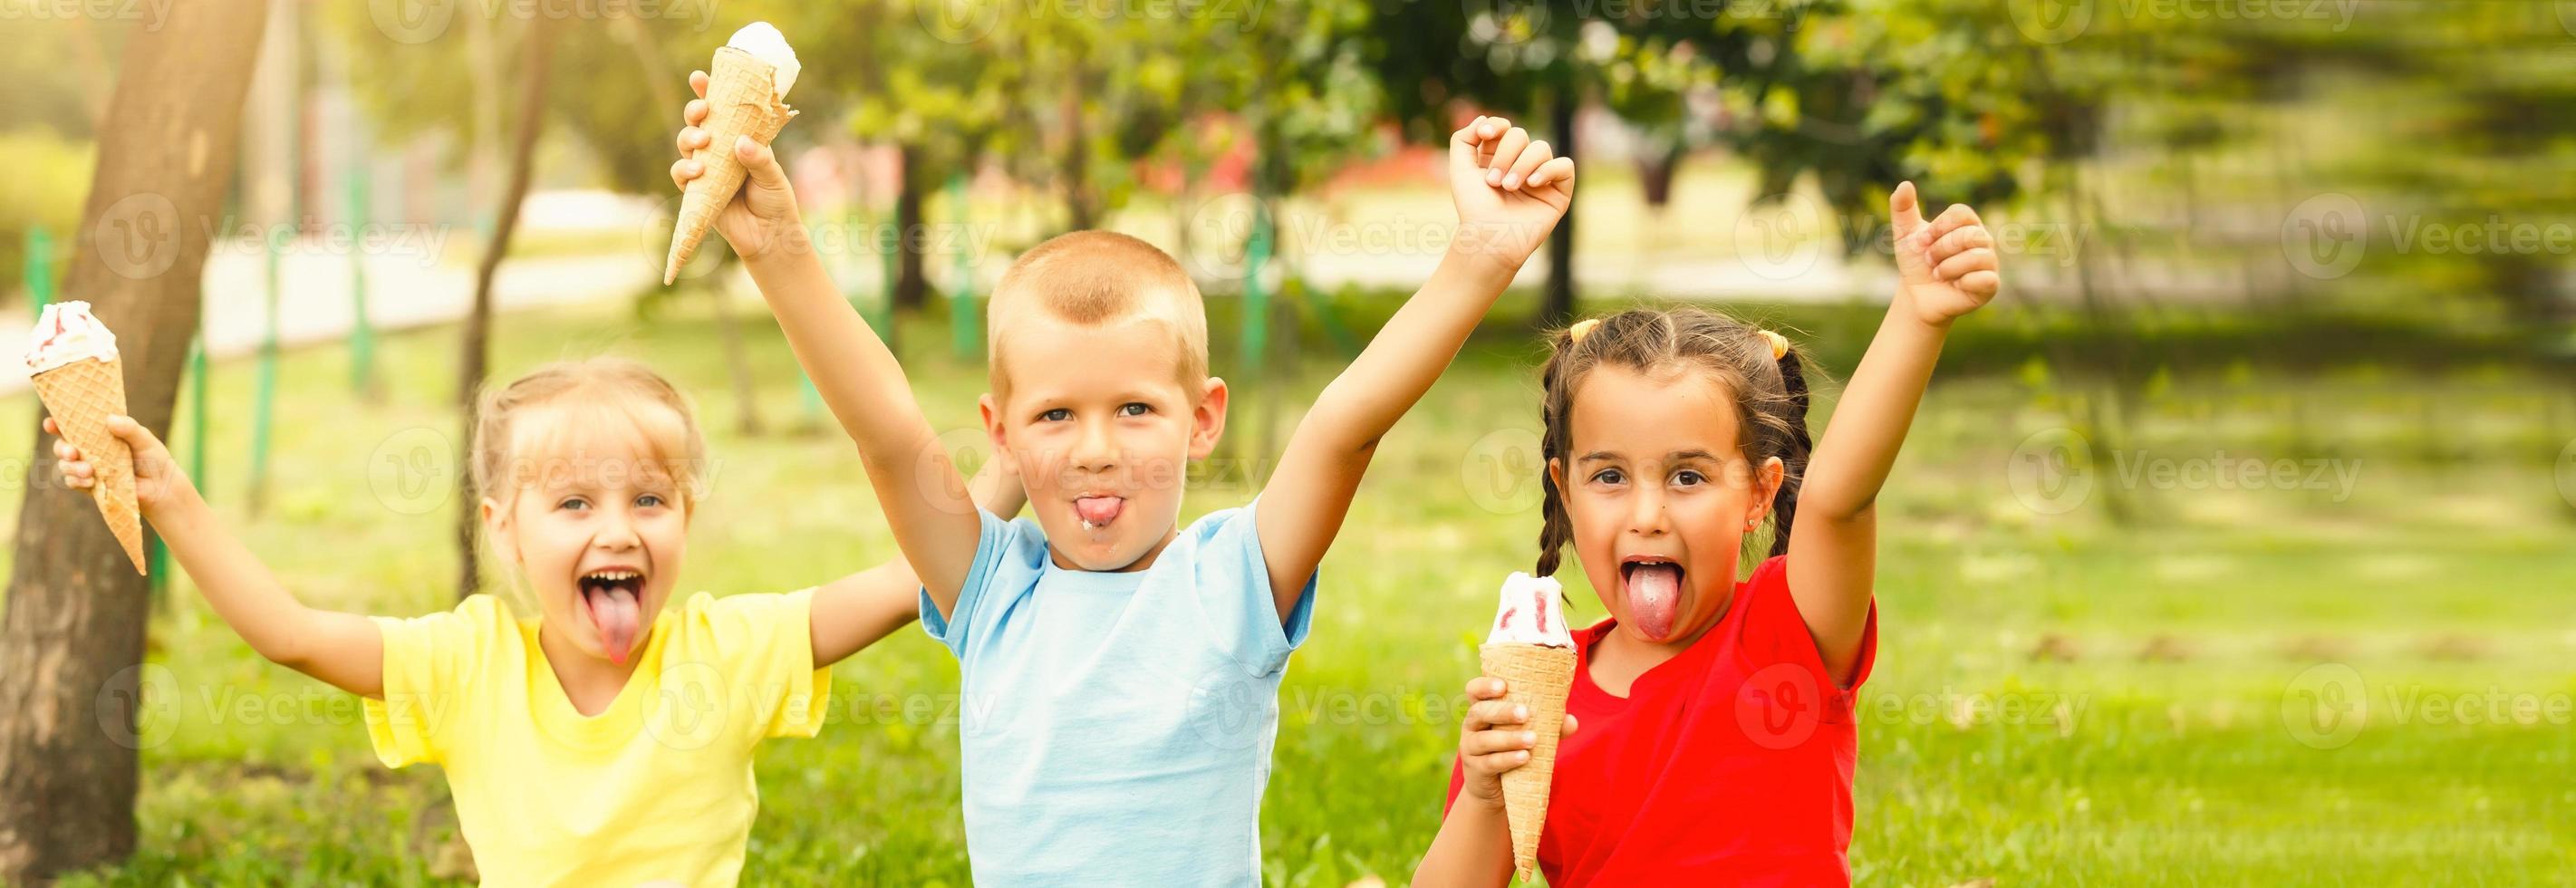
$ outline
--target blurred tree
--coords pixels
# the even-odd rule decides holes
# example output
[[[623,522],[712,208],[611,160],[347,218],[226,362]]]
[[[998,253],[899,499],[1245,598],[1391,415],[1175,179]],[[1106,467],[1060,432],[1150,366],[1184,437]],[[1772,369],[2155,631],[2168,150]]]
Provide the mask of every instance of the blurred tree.
[[[462,441],[473,441],[480,397],[487,373],[494,281],[499,266],[506,256],[533,173],[535,147],[547,113],[543,99],[546,94],[554,27],[549,16],[531,17],[519,37],[521,60],[514,73],[523,90],[519,104],[520,118],[508,162],[508,181],[495,209],[495,223],[478,263],[472,305],[463,330],[458,393]],[[472,472],[458,472],[459,496],[455,536],[460,556],[458,599],[468,597],[481,589],[477,543],[482,522],[474,503],[479,502]]]
[[[147,582],[131,568],[87,495],[57,483],[51,436],[38,434],[26,473],[6,611],[0,611],[0,883],[44,884],[63,872],[121,859],[133,851],[139,749],[151,742],[137,713],[143,694],[175,693],[174,687],[149,687],[141,664],[146,631]],[[132,416],[167,436],[182,368],[199,319],[201,269],[232,178],[243,101],[265,25],[265,2],[235,0],[174,5],[159,28],[136,28],[110,99],[99,152],[68,283],[118,335]]]

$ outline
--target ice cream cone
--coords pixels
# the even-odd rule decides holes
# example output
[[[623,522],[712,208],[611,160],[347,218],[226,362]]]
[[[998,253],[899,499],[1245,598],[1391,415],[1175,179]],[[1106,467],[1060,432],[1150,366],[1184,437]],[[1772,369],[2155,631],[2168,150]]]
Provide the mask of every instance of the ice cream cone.
[[[63,435],[95,469],[95,483],[90,492],[103,517],[139,573],[147,573],[143,532],[135,484],[133,458],[127,444],[107,431],[106,418],[127,412],[120,360],[82,359],[31,375],[31,380],[47,411],[53,416]]]
[[[707,146],[694,150],[690,156],[702,165],[703,173],[689,182],[681,204],[666,264],[665,285],[673,283],[681,269],[694,255],[717,214],[742,187],[747,171],[733,153],[739,137],[746,136],[767,146],[796,113],[782,101],[776,88],[777,67],[741,49],[728,45],[715,52],[707,87],[708,114],[702,125],[711,137]]]
[[[1517,871],[1526,882],[1535,872],[1567,697],[1576,665],[1576,655],[1572,647],[1510,642],[1484,644],[1480,650],[1483,674],[1504,680],[1509,701],[1526,708],[1531,716],[1525,726],[1538,736],[1527,763],[1502,774],[1501,782]]]

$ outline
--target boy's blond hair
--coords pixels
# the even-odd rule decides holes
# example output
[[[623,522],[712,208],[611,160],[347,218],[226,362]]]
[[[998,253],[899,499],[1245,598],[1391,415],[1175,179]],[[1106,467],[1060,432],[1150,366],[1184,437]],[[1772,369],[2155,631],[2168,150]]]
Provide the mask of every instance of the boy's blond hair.
[[[1021,255],[1002,276],[988,308],[988,346],[995,359],[990,362],[990,385],[997,396],[1006,395],[1008,382],[1002,360],[1010,320],[1040,312],[1070,324],[1090,326],[1137,316],[1166,321],[1176,338],[1180,357],[1179,378],[1191,390],[1208,375],[1207,329],[1202,295],[1189,275],[1168,254],[1141,239],[1115,232],[1091,230],[1058,235]]]

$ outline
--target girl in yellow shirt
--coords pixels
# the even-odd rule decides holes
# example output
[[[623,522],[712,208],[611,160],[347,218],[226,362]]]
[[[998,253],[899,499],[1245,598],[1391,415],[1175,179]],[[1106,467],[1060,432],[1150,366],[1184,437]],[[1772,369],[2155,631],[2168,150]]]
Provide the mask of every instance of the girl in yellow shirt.
[[[751,751],[765,737],[814,736],[829,709],[829,667],[916,618],[917,577],[899,560],[807,590],[783,594],[697,595],[666,611],[685,553],[689,519],[708,475],[704,443],[686,400],[662,377],[631,361],[598,359],[543,367],[484,397],[474,438],[472,468],[486,540],[539,612],[530,620],[489,594],[473,595],[452,611],[407,619],[363,616],[304,607],[221,523],[155,436],[123,416],[108,425],[133,450],[139,505],[217,613],[264,657],[363,697],[373,746],[388,767],[431,761],[445,769],[466,839],[487,885],[732,885],[738,880],[757,803]],[[1018,482],[995,469],[973,482],[977,501],[1000,515],[1016,512],[1024,499]],[[59,439],[54,447],[67,485],[91,487],[95,468]]]

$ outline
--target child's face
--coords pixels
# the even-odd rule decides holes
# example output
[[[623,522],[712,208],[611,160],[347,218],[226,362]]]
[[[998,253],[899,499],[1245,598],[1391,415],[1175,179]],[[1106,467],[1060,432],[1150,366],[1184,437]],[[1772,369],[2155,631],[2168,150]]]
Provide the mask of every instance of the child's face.
[[[497,551],[520,568],[539,603],[545,632],[558,634],[582,653],[623,665],[647,642],[654,619],[667,600],[684,555],[688,515],[675,481],[663,465],[634,447],[604,434],[576,434],[567,446],[513,467],[520,485],[506,504],[485,498],[482,510]]]
[[[1224,382],[1211,377],[1193,387],[1181,381],[1181,343],[1164,320],[1148,317],[1112,319],[1096,325],[1074,324],[1050,317],[1023,316],[1004,339],[1006,346],[995,358],[1009,383],[1006,400],[987,394],[981,402],[985,425],[1000,456],[1015,461],[1032,509],[1046,533],[1058,565],[1097,572],[1143,569],[1175,533],[1189,461],[1209,455],[1222,429],[1226,400]]]
[[[1757,468],[1743,458],[1735,404],[1726,388],[1706,373],[1668,370],[1645,374],[1623,366],[1603,365],[1590,370],[1573,395],[1570,416],[1571,444],[1563,460],[1552,460],[1548,469],[1565,497],[1576,555],[1620,631],[1650,644],[1688,643],[1720,617],[1732,594],[1744,538],[1766,512],[1782,475],[1782,463],[1774,457]]]

